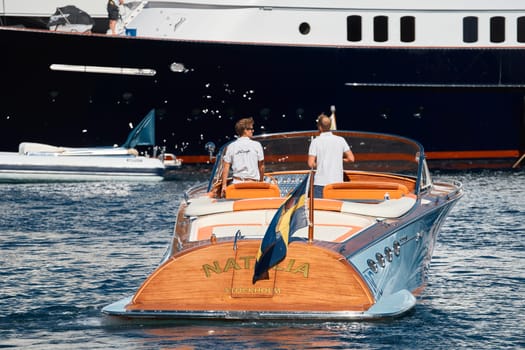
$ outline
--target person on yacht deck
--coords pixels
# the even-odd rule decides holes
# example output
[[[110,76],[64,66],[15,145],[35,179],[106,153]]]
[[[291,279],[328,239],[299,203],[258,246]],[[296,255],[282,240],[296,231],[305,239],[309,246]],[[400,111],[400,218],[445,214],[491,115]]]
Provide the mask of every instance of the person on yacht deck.
[[[227,179],[231,167],[233,179],[233,183],[237,183],[249,181],[263,181],[264,175],[264,154],[262,146],[259,142],[252,140],[254,129],[254,122],[253,118],[242,118],[235,125],[235,129],[238,139],[231,143],[228,147],[223,158],[223,163],[221,196],[224,197],[227,184]]]
[[[107,7],[109,26],[112,35],[116,35],[117,34],[116,29],[117,22],[119,19],[119,6],[124,4],[124,0],[118,0],[119,5],[117,5],[115,0],[108,0]]]

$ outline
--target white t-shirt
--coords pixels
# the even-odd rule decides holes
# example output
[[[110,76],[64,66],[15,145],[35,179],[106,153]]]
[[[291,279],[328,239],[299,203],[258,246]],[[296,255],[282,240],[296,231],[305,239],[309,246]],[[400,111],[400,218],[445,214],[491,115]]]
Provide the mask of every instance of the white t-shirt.
[[[316,157],[317,169],[314,179],[314,185],[324,186],[330,183],[343,182],[343,153],[350,150],[349,145],[343,137],[337,136],[330,132],[323,132],[317,137],[313,139],[310,145],[308,155]]]
[[[259,142],[252,140],[248,137],[241,137],[230,144],[227,149],[224,156],[224,161],[232,165],[233,176],[237,178],[259,180],[260,178],[258,162],[264,160],[264,155],[262,146]],[[234,179],[234,183],[239,181],[237,180]]]

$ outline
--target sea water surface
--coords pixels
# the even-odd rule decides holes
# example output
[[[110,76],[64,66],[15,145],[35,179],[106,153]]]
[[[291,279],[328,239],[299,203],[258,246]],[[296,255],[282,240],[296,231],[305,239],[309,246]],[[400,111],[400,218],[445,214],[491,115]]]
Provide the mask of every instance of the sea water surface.
[[[105,182],[96,183],[0,184],[0,348],[47,349],[314,349],[510,349],[525,348],[525,171],[434,172],[434,179],[461,180],[466,192],[444,224],[432,260],[429,283],[413,312],[398,319],[372,322],[156,322],[119,322],[101,314],[102,307],[133,293],[160,261],[171,238],[178,202],[186,188],[206,179],[206,172],[195,170],[182,172],[176,181],[156,183],[127,183]],[[180,289],[184,294],[184,283],[181,275]]]

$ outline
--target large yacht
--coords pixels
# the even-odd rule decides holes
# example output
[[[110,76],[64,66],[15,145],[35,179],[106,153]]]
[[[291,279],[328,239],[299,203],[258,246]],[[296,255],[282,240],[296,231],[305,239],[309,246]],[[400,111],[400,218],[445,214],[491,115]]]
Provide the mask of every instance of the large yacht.
[[[122,6],[117,35],[108,35],[105,1],[39,1],[5,0],[0,3],[0,45],[4,48],[0,68],[0,127],[3,132],[0,149],[11,149],[26,139],[80,146],[99,144],[125,136],[122,125],[137,123],[133,118],[155,108],[157,112],[158,142],[187,163],[209,161],[205,145],[210,142],[221,144],[232,138],[234,120],[253,115],[258,133],[312,129],[319,114],[336,105],[337,125],[340,129],[395,133],[420,140],[425,145],[430,167],[520,167],[525,148],[525,3],[521,0],[444,0],[436,1],[336,0],[328,2],[315,0],[245,1],[226,0],[148,1],[127,2]],[[93,16],[95,26],[88,32],[50,30],[45,24],[60,6],[73,5]]]

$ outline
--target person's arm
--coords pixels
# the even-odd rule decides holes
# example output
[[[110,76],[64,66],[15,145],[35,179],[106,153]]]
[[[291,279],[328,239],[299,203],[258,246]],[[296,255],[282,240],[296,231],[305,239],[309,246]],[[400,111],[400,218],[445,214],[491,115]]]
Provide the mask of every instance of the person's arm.
[[[316,166],[316,156],[308,155],[307,163],[309,168],[312,169],[314,169]]]
[[[258,181],[264,181],[264,173],[265,169],[264,164],[264,160],[260,161],[258,161],[258,165],[260,177],[260,180]]]
[[[312,139],[312,140],[308,150],[308,153],[307,164],[310,169],[315,169],[317,165],[316,163],[318,151],[317,153],[317,138]]]
[[[346,162],[354,162],[355,160],[355,158],[353,152],[350,150],[349,150],[343,153],[343,161]]]
[[[222,176],[221,187],[221,197],[224,197],[227,185],[227,180],[231,164],[224,161],[223,164]]]

